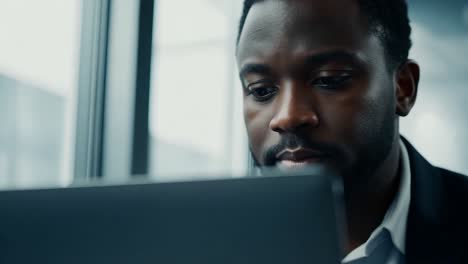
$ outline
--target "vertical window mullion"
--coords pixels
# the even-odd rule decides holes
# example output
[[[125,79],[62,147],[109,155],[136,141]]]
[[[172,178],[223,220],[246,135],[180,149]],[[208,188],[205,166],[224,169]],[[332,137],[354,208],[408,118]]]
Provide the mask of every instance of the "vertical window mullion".
[[[101,175],[101,162],[103,126],[103,118],[105,91],[106,58],[108,33],[109,5],[109,0],[83,0],[82,5],[82,20],[79,75],[77,113],[76,141],[75,150],[74,179],[78,179],[95,178]]]

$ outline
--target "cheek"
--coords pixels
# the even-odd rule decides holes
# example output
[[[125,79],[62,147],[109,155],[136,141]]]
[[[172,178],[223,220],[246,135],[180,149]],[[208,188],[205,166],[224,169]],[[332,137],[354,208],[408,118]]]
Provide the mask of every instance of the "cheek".
[[[391,115],[392,107],[393,93],[391,89],[385,82],[375,80],[361,82],[358,87],[351,89],[349,93],[345,93],[340,96],[329,98],[323,98],[321,103],[323,111],[322,113],[324,121],[325,129],[329,132],[329,136],[350,147],[360,145],[371,137],[375,137],[375,133],[379,131],[384,122],[388,122],[388,116]]]
[[[362,139],[358,142],[362,145],[370,145],[375,144],[387,138],[394,133],[395,111],[394,102],[395,98],[391,88],[388,84],[382,83],[380,87],[382,87],[377,95],[377,93],[369,94],[365,99],[361,107],[361,112],[357,115],[357,119],[356,132],[357,136]]]
[[[251,148],[258,160],[261,154],[267,146],[267,141],[271,134],[271,132],[269,128],[269,124],[271,120],[270,110],[268,107],[264,106],[261,108],[251,102],[245,101],[244,104],[244,119]]]
[[[362,136],[362,132],[367,130],[370,126],[368,125],[369,121],[368,112],[365,102],[362,100],[357,100],[349,98],[348,100],[342,101],[338,104],[327,104],[323,118],[322,127],[322,131],[326,140],[332,142],[341,147],[341,150],[346,160],[351,161],[355,159],[356,153],[356,149]]]

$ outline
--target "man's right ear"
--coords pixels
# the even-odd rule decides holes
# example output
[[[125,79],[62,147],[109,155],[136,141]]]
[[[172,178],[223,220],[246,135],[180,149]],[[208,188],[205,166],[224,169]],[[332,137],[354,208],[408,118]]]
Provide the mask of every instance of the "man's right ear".
[[[416,101],[417,96],[418,92],[418,88],[420,77],[420,67],[414,60],[408,60],[400,66],[396,73],[395,79],[396,87],[396,114],[400,116],[407,116],[410,112]]]

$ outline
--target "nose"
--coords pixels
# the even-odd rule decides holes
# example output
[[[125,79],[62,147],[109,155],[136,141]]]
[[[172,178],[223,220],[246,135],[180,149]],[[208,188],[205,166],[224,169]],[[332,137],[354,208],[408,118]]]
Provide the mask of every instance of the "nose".
[[[293,87],[288,87],[290,88],[285,90],[280,102],[276,113],[270,122],[269,126],[271,130],[280,133],[290,133],[295,132],[300,129],[317,127],[319,124],[319,119],[316,112],[313,109],[313,103],[310,97],[303,92]]]

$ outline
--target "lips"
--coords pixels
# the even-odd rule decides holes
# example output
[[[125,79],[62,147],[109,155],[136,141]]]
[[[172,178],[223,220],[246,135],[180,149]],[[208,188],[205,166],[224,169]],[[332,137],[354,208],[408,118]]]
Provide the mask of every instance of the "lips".
[[[304,168],[310,166],[314,164],[321,163],[324,159],[328,157],[328,154],[320,151],[310,149],[302,148],[295,149],[286,149],[281,152],[276,156],[277,160],[277,166],[281,169],[299,169]]]

